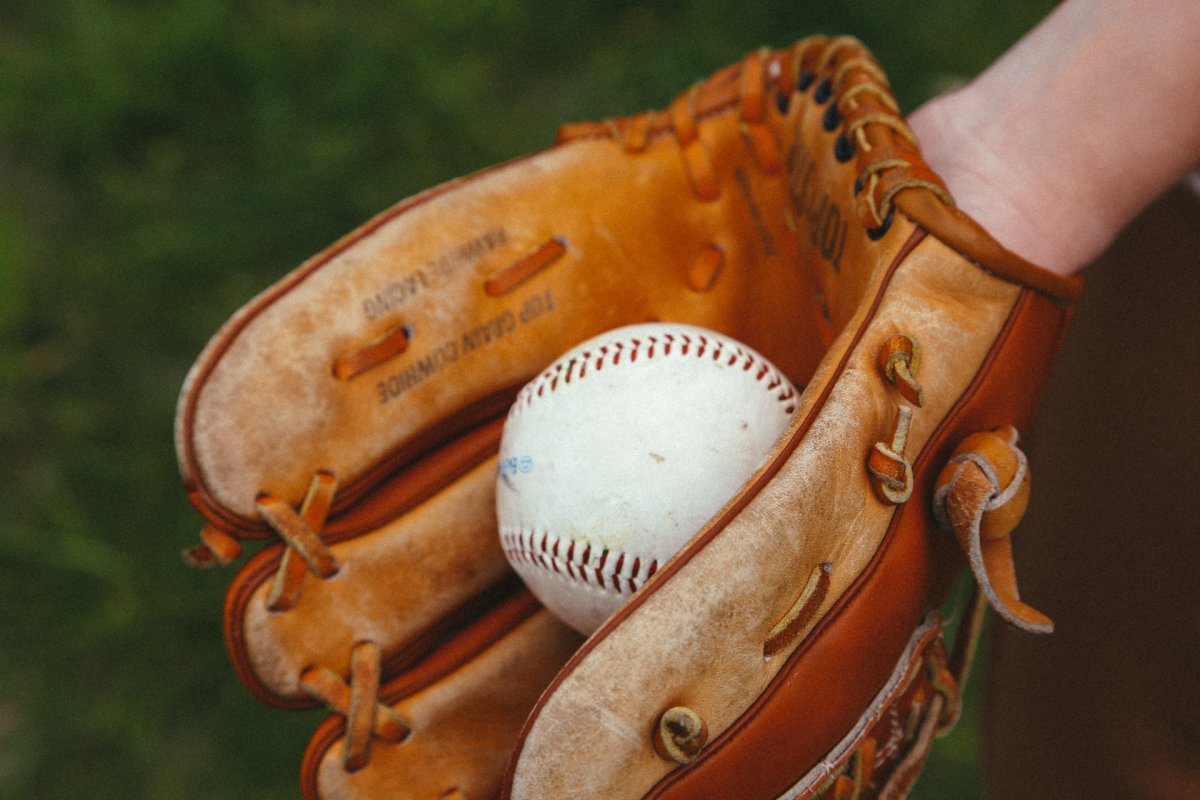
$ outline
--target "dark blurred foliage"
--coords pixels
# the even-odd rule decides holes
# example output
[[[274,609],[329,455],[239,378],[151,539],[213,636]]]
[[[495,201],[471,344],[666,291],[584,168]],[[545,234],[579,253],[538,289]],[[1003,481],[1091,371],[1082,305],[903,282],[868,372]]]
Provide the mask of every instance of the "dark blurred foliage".
[[[320,713],[287,713],[261,707],[239,686],[226,661],[218,622],[228,571],[198,572],[183,567],[178,551],[194,542],[199,522],[180,491],[171,438],[174,403],[185,372],[210,334],[251,295],[367,217],[421,188],[549,144],[558,123],[660,107],[682,88],[760,45],[782,46],[810,32],[853,33],[875,49],[906,108],[978,72],[1045,14],[1050,2],[758,2],[462,2],[419,0],[398,3],[199,0],[9,0],[0,7],[0,615],[0,798],[283,798],[295,796],[299,755]],[[979,797],[975,714],[936,750],[921,797]]]

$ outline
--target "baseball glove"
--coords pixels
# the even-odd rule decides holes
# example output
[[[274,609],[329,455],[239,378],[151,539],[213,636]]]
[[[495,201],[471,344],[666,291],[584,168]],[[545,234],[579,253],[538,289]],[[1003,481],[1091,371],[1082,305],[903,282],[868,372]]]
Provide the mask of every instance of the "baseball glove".
[[[269,540],[234,577],[223,615],[233,669],[253,695],[282,708],[329,707],[302,763],[305,796],[328,798],[692,798],[902,797],[920,769],[933,736],[953,722],[979,614],[970,614],[947,655],[940,608],[965,556],[987,601],[1013,625],[1048,631],[1050,621],[1018,599],[1008,539],[1027,499],[1029,472],[1016,440],[1028,426],[1079,286],[1013,256],[955,208],[940,179],[925,165],[877,63],[853,38],[811,38],[784,51],[758,51],[681,94],[665,111],[564,127],[551,149],[427,191],[379,215],[256,297],[217,333],[187,378],[178,408],[177,449],[188,497],[207,521],[192,563],[230,562],[246,539]],[[541,609],[509,572],[497,537],[493,496],[499,428],[518,389],[568,347],[609,328],[653,319],[707,326],[748,343],[804,388],[793,422],[757,474],[586,642]]]

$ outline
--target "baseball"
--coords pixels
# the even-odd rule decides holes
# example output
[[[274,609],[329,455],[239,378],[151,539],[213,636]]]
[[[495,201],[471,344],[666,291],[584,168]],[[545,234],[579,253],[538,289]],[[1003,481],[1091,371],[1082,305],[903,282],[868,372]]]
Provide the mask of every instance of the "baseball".
[[[760,467],[788,424],[798,403],[797,390],[776,368],[749,347],[711,330],[679,324],[650,323],[611,330],[570,350],[520,391],[505,423],[498,462],[497,509],[501,543],[508,561],[540,601],[563,621],[589,635],[707,523]]]

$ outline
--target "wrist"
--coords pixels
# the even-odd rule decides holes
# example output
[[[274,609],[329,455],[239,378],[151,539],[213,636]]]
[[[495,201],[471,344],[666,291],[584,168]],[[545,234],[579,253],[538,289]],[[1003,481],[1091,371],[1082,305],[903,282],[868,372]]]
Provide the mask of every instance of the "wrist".
[[[981,93],[969,87],[931,100],[908,118],[928,163],[942,177],[960,209],[978,221],[1003,246],[1026,259],[1061,275],[1073,274],[1099,255],[1109,244],[1121,225],[1108,222],[1094,196],[1099,190],[1086,170],[1078,171],[1047,146],[1038,132],[1023,130],[1020,120],[1024,114],[1017,99],[1008,98],[1003,108],[977,103]]]

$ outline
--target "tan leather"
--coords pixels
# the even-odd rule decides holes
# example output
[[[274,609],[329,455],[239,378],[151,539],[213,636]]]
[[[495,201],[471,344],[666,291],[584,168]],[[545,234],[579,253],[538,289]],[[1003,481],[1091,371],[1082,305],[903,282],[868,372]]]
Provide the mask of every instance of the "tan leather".
[[[434,189],[385,212],[251,301],[215,336],[191,372],[181,395],[177,439],[181,467],[191,500],[213,524],[248,536],[267,533],[253,503],[261,491],[298,504],[313,473],[324,468],[337,475],[340,485],[334,516],[377,486],[380,475],[419,458],[422,447],[445,440],[506,409],[497,392],[506,397],[569,345],[622,323],[668,318],[720,329],[750,344],[791,375],[810,373],[820,352],[797,343],[816,342],[814,308],[797,308],[794,299],[812,297],[805,273],[788,267],[795,259],[794,244],[780,213],[787,188],[784,172],[765,173],[743,135],[733,71],[716,76],[696,109],[698,140],[722,183],[719,196],[705,201],[695,194],[673,130],[654,130],[644,148],[633,153],[608,138],[578,137],[540,154]],[[404,325],[412,328],[407,350],[346,381],[334,376],[334,362]],[[534,278],[494,297],[483,287],[553,239],[562,242],[566,251]],[[692,261],[712,245],[724,254],[721,273],[707,291],[697,292],[686,281]]]
[[[960,442],[935,483],[933,500],[938,521],[942,528],[952,531],[967,555],[969,564],[984,595],[1004,620],[1030,632],[1047,633],[1053,631],[1053,623],[1048,617],[1020,599],[1012,553],[1011,535],[1026,511],[1030,494],[1030,477],[1026,457],[1018,446],[1018,433],[1012,426],[1004,426],[996,431],[971,434]]]
[[[325,581],[309,575],[297,606],[283,613],[269,611],[267,597],[282,549],[277,547],[259,554],[240,572],[226,607],[227,645],[240,678],[259,698],[280,706],[313,706],[299,683],[304,668],[322,665],[347,676],[351,646],[366,638],[385,647],[384,660],[406,660],[406,649],[473,599],[508,577],[491,510],[495,465],[493,456],[418,508],[367,535],[348,539],[329,548],[343,566],[337,575]]]
[[[380,797],[418,800],[443,797],[456,790],[465,798],[488,798],[497,794],[519,725],[550,678],[580,642],[580,636],[528,599],[501,608],[447,648],[448,652],[436,652],[416,670],[399,676],[383,687],[380,698],[401,715],[412,729],[407,739],[397,743],[374,741],[368,769],[348,770],[344,763],[344,717],[332,716],[317,730],[302,769],[301,782],[305,797]]]
[[[931,529],[928,502],[932,481],[956,440],[988,424],[1026,425],[1067,315],[1063,298],[1043,295],[985,270],[898,215],[878,242],[868,235],[870,221],[853,215],[854,169],[820,154],[833,143],[820,104],[792,102],[798,140],[789,147],[794,219],[814,225],[798,228],[801,263],[817,273],[836,337],[805,391],[795,422],[771,460],[745,490],[573,657],[536,709],[520,744],[508,796],[569,798],[579,785],[606,797],[773,797],[791,784],[850,728],[899,659],[908,635],[943,585],[931,555],[946,546]],[[864,462],[875,441],[892,435],[902,398],[876,367],[879,348],[901,331],[921,342],[925,404],[914,412],[905,447],[915,466],[915,502],[897,508],[876,498]],[[763,641],[772,623],[787,611],[815,564],[832,563],[829,598],[805,635],[772,659],[763,659]],[[682,767],[657,757],[647,735],[647,723],[676,703],[698,711],[712,738],[697,759]],[[858,144],[860,162],[870,164],[872,137],[891,143],[895,131],[867,126]],[[610,755],[560,771],[564,756],[588,748]],[[840,72],[836,46],[818,59],[833,76]],[[848,221],[845,236],[820,237],[835,218]],[[847,62],[862,52],[842,43]],[[1045,280],[1072,296],[1076,286]]]
[[[1041,347],[1062,316],[1054,304],[1032,301],[1016,287],[991,277],[927,237],[890,271],[876,277],[878,303],[831,350],[833,365],[810,383],[795,425],[775,457],[749,488],[584,646],[558,677],[531,720],[518,754],[510,797],[567,796],[575,780],[607,797],[727,797],[736,791],[769,798],[796,780],[795,764],[812,764],[848,730],[894,666],[911,631],[937,591],[929,552],[936,547],[927,500],[933,477],[946,455],[946,418],[956,427],[993,415],[1027,419],[1027,402],[1010,403],[1004,379],[1026,367],[1035,375],[1046,367],[1029,349]],[[921,372],[928,402],[914,417],[909,443],[919,473],[915,495],[927,501],[903,506],[900,516],[876,498],[862,462],[874,438],[888,428],[898,395],[888,396],[874,362],[877,348],[899,321],[905,319],[927,355]],[[834,564],[827,612],[791,650],[765,661],[762,647],[769,625],[787,610],[812,566],[825,560]],[[694,763],[680,768],[656,757],[644,729],[665,707],[682,702],[700,713],[712,734],[712,743]],[[576,766],[569,778],[557,768],[563,754],[587,747],[615,755]],[[1014,326],[1009,317],[1033,305],[1051,319]],[[804,720],[803,732],[781,737],[787,720]],[[996,373],[977,373],[988,359],[1003,361]],[[933,302],[947,311],[939,316],[919,313]],[[953,310],[964,309],[956,326]]]
[[[785,51],[756,53],[679,96],[666,110],[621,120],[566,126],[552,149],[437,188],[388,210],[260,295],[218,333],[189,376],[178,407],[177,444],[188,495],[214,530],[240,537],[288,536],[252,558],[235,579],[226,607],[226,637],[239,676],[260,698],[289,708],[324,703],[343,715],[357,696],[355,724],[326,723],[306,755],[306,791],[325,797],[387,797],[407,784],[475,796],[501,784],[495,754],[517,742],[501,789],[508,798],[775,797],[803,784],[854,731],[865,730],[914,657],[913,638],[961,562],[953,537],[937,531],[929,502],[934,478],[959,439],[1004,424],[1025,428],[1079,287],[1018,260],[947,203],[944,186],[922,161],[874,59],[853,39],[814,38]],[[520,385],[570,345],[610,327],[652,319],[684,321],[717,329],[749,343],[805,389],[794,421],[758,473],[698,535],[555,673],[571,648],[558,636],[523,636],[516,622],[489,623],[515,590],[499,552],[488,492],[497,422]],[[919,769],[930,733],[909,755],[856,778],[858,794],[903,793]],[[438,673],[428,689],[382,689],[377,706],[361,702],[374,673],[351,667],[351,653],[377,652],[383,676]],[[879,364],[900,335],[920,344],[916,374],[898,382]],[[519,689],[493,722],[473,734],[467,711],[512,680]],[[664,711],[686,708],[682,748],[655,745]],[[425,701],[438,710],[399,744],[386,721],[420,716]],[[314,478],[337,487],[326,512],[303,500]],[[871,472],[869,456],[882,442],[891,463]],[[528,702],[548,684],[516,740]],[[897,491],[877,492],[880,468]],[[468,755],[477,733],[486,760]]]
[[[496,538],[490,492],[497,425],[517,387],[567,347],[613,325],[658,318],[688,321],[721,329],[758,348],[795,377],[809,374],[820,355],[822,322],[809,275],[794,269],[796,246],[782,214],[789,188],[774,130],[763,125],[766,56],[756,55],[716,75],[666,111],[621,124],[641,132],[614,142],[608,125],[563,134],[560,146],[433,190],[380,215],[261,294],[219,331],[193,368],[181,394],[177,430],[180,464],[191,499],[215,531],[249,538],[273,535],[258,513],[263,492],[282,505],[298,507],[314,474],[334,475],[338,484],[329,514],[314,533],[338,568],[330,574],[301,574],[288,609],[272,611],[271,596],[288,551],[272,544],[249,560],[234,580],[225,608],[226,640],[236,671],[255,696],[282,707],[306,707],[330,701],[302,678],[308,669],[326,669],[350,683],[350,652],[362,640],[377,644],[385,675],[421,661],[432,646],[513,590]],[[722,177],[715,197],[694,188],[698,169]],[[544,642],[526,641],[531,659],[552,660]]]

